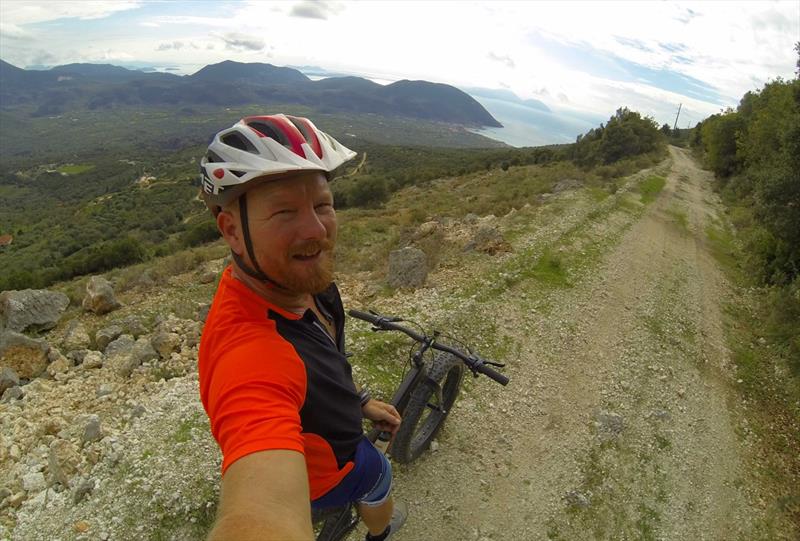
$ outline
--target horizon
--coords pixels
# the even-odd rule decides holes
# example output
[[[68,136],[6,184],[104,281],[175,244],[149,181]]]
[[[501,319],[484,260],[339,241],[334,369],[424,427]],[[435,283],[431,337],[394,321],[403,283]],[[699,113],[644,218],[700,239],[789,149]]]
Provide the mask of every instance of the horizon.
[[[158,2],[134,0],[81,2],[51,1],[46,6],[25,0],[8,0],[0,4],[0,40],[4,61],[24,69],[39,69],[74,63],[109,64],[127,68],[187,75],[224,60],[291,67],[315,76],[354,75],[385,84],[404,79],[423,80],[465,88],[508,90],[522,100],[535,99],[565,118],[605,120],[623,105],[672,127],[678,107],[682,103],[680,127],[692,125],[713,114],[735,106],[746,92],[761,89],[769,80],[794,77],[796,65],[795,43],[800,32],[800,10],[795,2],[547,3],[494,3],[294,2],[241,1],[216,4],[192,1]]]

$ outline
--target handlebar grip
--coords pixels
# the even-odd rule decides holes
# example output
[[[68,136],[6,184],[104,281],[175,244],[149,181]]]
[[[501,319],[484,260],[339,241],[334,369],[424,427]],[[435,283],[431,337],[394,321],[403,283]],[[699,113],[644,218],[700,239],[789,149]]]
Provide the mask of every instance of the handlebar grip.
[[[376,324],[379,318],[373,314],[352,309],[347,312],[352,317],[366,321],[371,323]]]
[[[478,371],[489,377],[504,386],[506,386],[509,382],[509,378],[506,376],[498,372],[489,366],[483,365],[478,367]]]

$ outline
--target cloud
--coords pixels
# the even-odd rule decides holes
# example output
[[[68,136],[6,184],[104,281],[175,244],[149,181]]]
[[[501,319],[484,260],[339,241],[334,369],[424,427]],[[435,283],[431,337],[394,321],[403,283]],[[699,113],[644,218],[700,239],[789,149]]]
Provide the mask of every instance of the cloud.
[[[38,50],[30,60],[29,65],[47,66],[51,66],[57,64],[57,59],[54,55],[49,52],[42,50]]]
[[[22,28],[14,24],[4,22],[0,22],[0,35],[5,38],[16,40],[30,40],[34,37],[28,32]]]
[[[104,0],[79,2],[60,0],[51,0],[47,2],[35,1],[26,1],[2,2],[2,17],[5,23],[15,25],[38,23],[66,18],[93,19],[105,18],[117,12],[138,8],[143,4],[137,0]]]
[[[686,9],[676,16],[675,19],[684,24],[688,24],[691,20],[701,15],[690,8],[686,8]]]
[[[161,25],[155,22],[141,22],[140,25],[141,26],[152,28],[159,28],[160,26]]]
[[[157,47],[156,51],[175,50],[179,50],[184,47],[184,43],[180,41],[175,41],[171,43],[162,43]]]
[[[489,50],[487,57],[491,60],[505,64],[508,68],[514,68],[515,64],[512,58],[508,55],[499,55]]]
[[[249,36],[238,33],[228,33],[219,37],[226,43],[226,48],[232,50],[238,50],[261,51],[266,47],[266,43],[261,39],[253,36]]]
[[[342,7],[336,3],[332,2],[304,0],[293,6],[289,16],[325,20],[331,16],[335,15],[341,11]]]

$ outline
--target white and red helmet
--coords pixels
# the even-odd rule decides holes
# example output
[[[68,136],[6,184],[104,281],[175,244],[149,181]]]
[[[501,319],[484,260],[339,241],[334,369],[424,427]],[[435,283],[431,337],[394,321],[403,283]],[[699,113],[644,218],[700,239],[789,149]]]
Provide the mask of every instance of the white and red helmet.
[[[332,137],[320,130],[308,119],[280,114],[274,115],[245,117],[230,128],[221,131],[214,136],[206,154],[201,160],[202,192],[205,202],[213,212],[235,200],[243,193],[252,187],[251,181],[259,181],[300,171],[322,171],[330,179],[335,169],[354,157],[356,153],[340,144]]]

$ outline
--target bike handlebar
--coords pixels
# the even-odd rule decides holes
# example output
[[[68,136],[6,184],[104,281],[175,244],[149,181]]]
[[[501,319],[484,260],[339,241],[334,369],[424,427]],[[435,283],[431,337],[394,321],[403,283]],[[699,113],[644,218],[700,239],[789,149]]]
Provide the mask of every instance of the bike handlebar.
[[[387,330],[392,330],[402,332],[418,342],[423,343],[429,343],[431,348],[450,353],[463,360],[466,365],[474,372],[479,372],[489,377],[504,386],[509,383],[509,378],[493,369],[492,367],[487,365],[487,361],[479,356],[474,354],[467,355],[456,349],[436,342],[432,339],[395,323],[400,319],[354,310],[349,310],[348,313],[352,317],[366,321],[372,324],[378,329]]]

